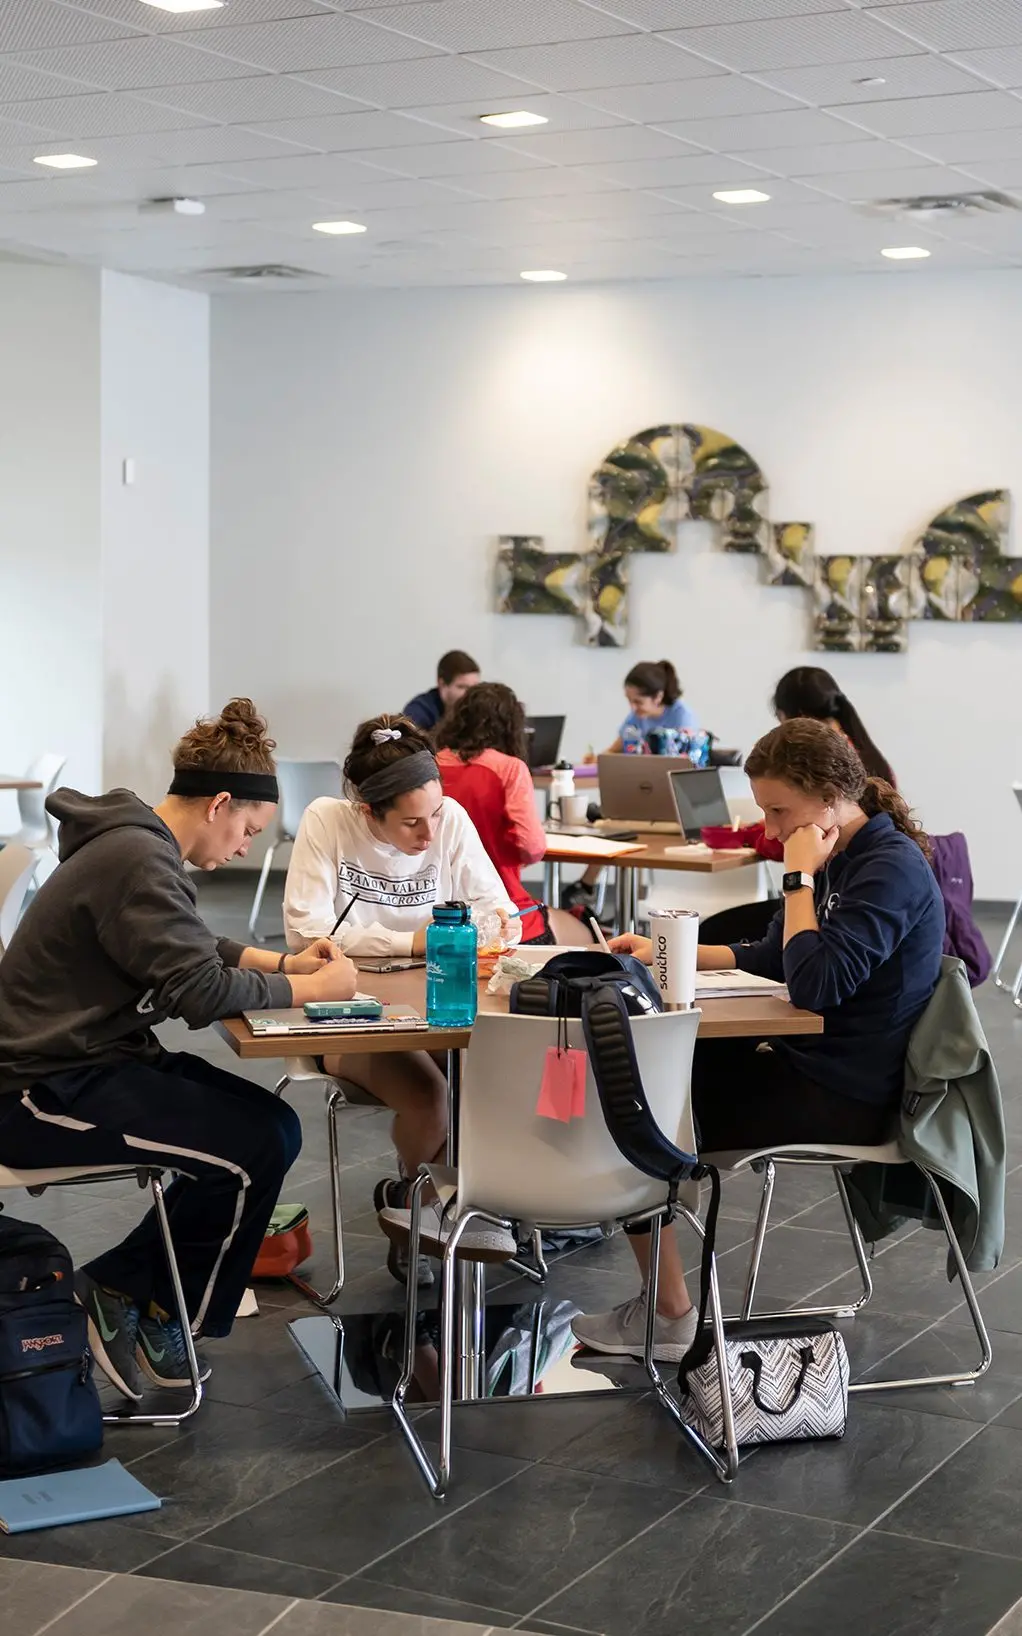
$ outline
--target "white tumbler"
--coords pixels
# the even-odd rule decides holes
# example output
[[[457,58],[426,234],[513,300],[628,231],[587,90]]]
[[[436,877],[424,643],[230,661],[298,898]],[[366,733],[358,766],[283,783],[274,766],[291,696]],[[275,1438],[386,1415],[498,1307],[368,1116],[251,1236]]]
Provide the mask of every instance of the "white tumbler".
[[[690,1009],[695,1001],[699,916],[695,911],[675,908],[653,909],[649,910],[652,945],[652,968],[666,1010]]]

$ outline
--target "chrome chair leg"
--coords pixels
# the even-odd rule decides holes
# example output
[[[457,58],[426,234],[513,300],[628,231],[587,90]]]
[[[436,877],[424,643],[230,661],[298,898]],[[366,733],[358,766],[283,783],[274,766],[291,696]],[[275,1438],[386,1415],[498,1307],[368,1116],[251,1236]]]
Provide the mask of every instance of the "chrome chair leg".
[[[1015,905],[1007,927],[997,951],[991,972],[991,976],[995,986],[1003,990],[1007,990],[1009,985],[1001,981],[1000,973],[1022,911],[1022,893]],[[1022,975],[1022,967],[1019,974]],[[1016,991],[1018,986],[1016,982]]]
[[[314,1304],[326,1310],[336,1301],[342,1291],[345,1279],[340,1143],[337,1119],[339,1110],[348,1105],[343,1090],[336,1081],[327,1080],[326,1102],[330,1174],[334,1262],[334,1281],[329,1290],[320,1293],[297,1270],[286,1275],[286,1281]],[[280,1097],[293,1081],[286,1073],[277,1082],[273,1089],[273,1095]]]
[[[877,1392],[945,1385],[956,1387],[974,1384],[988,1369],[992,1358],[991,1342],[979,1306],[975,1290],[937,1178],[922,1166],[917,1166],[926,1179],[938,1211],[954,1265],[959,1278],[972,1324],[980,1347],[980,1361],[976,1367],[938,1375],[857,1382],[849,1386],[849,1392]]]
[[[844,1178],[838,1166],[831,1165],[848,1230],[862,1287],[859,1296],[853,1301],[827,1306],[797,1306],[781,1311],[755,1312],[756,1319],[774,1320],[793,1317],[852,1318],[867,1304],[873,1293],[873,1284],[864,1244],[852,1211]],[[766,1162],[763,1188],[753,1241],[753,1247],[739,1319],[746,1320],[753,1316],[753,1303],[768,1222],[769,1210],[773,1192],[775,1164],[819,1165],[822,1161],[803,1158],[788,1158],[778,1155]]]
[[[541,1284],[545,1282],[549,1274],[549,1267],[545,1259],[542,1244],[542,1230],[535,1226],[531,1232],[533,1265],[517,1257],[508,1261],[507,1266],[519,1275],[534,1283]]]
[[[757,1216],[752,1249],[747,1275],[740,1316],[743,1321],[751,1318],[764,1244],[769,1221],[769,1214],[777,1173],[772,1159],[765,1166],[763,1184]]]
[[[273,842],[267,849],[261,869],[250,914],[248,925],[249,935],[254,943],[261,943],[266,940],[258,934],[257,924],[266,887],[277,843]]]

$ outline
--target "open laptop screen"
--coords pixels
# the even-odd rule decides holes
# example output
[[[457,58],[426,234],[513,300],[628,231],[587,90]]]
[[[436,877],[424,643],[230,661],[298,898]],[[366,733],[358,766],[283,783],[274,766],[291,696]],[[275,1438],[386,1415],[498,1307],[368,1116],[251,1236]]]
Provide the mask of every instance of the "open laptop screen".
[[[671,772],[670,781],[682,831],[689,840],[698,841],[703,828],[717,826],[730,826],[731,819],[719,772],[715,769],[692,769]]]

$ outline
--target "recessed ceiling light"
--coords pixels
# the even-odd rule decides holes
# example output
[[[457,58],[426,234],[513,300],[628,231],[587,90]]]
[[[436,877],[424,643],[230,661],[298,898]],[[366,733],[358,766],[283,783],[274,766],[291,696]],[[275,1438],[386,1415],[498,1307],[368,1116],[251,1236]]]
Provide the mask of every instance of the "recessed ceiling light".
[[[530,111],[520,110],[487,114],[479,117],[481,122],[496,127],[506,129],[512,129],[545,124],[549,122],[547,117]]]
[[[40,165],[63,170],[77,169],[94,167],[99,163],[95,159],[72,153],[42,155],[35,157],[34,162]]]
[[[890,247],[881,249],[881,255],[888,259],[895,260],[912,260],[929,258],[931,254],[930,250],[919,246],[903,246],[901,247]]]
[[[326,234],[338,236],[360,234],[367,231],[366,226],[352,221],[341,220],[337,221],[321,221],[313,224],[313,230]]]
[[[527,270],[520,273],[522,279],[531,282],[559,282],[567,279],[567,274],[561,271],[549,270]]]
[[[220,9],[224,6],[226,0],[142,0],[142,3],[170,13],[181,14]]]
[[[747,189],[723,190],[712,193],[715,200],[733,205],[749,205],[770,201],[770,195],[757,189]]]

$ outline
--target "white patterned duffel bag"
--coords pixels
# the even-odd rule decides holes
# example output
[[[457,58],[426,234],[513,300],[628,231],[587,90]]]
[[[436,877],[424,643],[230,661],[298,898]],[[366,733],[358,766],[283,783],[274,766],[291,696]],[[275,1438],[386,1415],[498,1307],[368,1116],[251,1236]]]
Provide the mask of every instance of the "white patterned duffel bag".
[[[793,1318],[789,1320],[752,1320],[725,1325],[726,1372],[730,1383],[736,1442],[739,1446],[764,1442],[844,1436],[847,1418],[849,1366],[843,1338],[835,1328],[824,1320]],[[712,1447],[724,1446],[724,1422],[717,1359],[709,1334],[704,1334],[704,1358],[682,1368],[682,1409],[689,1421]]]

